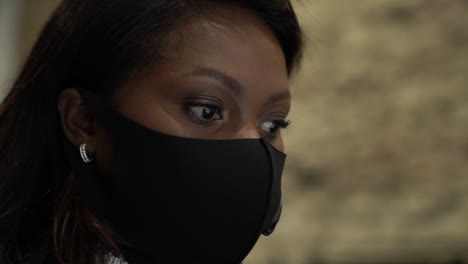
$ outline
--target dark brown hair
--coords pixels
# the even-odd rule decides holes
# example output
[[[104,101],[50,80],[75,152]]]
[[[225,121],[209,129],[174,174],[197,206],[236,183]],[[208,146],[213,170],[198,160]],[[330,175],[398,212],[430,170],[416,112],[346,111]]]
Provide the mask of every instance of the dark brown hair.
[[[61,91],[68,87],[82,87],[109,96],[136,71],[156,62],[163,49],[171,48],[164,44],[168,34],[189,21],[209,18],[209,10],[216,6],[239,6],[255,14],[271,28],[281,45],[290,75],[300,59],[303,44],[302,35],[295,13],[289,0],[231,0],[64,0],[52,15],[45,26],[16,81],[0,106],[0,263],[68,263],[75,264],[104,263],[108,254],[119,255],[118,238],[107,225],[90,212],[76,190],[77,182],[64,155],[64,140],[57,107],[57,98]]]

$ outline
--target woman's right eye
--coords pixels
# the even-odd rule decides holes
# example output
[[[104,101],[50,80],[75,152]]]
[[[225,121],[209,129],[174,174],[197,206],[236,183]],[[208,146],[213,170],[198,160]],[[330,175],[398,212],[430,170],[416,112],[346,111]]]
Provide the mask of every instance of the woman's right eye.
[[[214,104],[208,103],[190,103],[187,107],[188,112],[189,116],[192,120],[194,122],[201,125],[208,125],[218,120],[219,120],[223,119],[220,107]]]

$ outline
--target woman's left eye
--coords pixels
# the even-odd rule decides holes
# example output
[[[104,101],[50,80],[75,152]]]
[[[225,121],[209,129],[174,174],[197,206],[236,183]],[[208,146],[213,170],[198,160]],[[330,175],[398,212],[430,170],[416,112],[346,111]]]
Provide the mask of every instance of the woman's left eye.
[[[270,135],[274,136],[280,128],[286,128],[290,125],[290,121],[282,120],[270,120],[272,121],[268,121],[261,124],[261,129]]]
[[[194,122],[201,125],[205,125],[209,124],[214,121],[223,119],[220,107],[216,105],[208,103],[192,103],[187,106],[188,111],[189,115],[193,122]]]

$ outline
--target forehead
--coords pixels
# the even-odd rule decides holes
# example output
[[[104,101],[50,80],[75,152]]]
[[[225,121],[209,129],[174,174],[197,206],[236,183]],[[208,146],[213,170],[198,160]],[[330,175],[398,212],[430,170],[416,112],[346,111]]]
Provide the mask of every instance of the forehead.
[[[167,48],[161,58],[157,71],[168,75],[189,71],[200,66],[214,68],[227,73],[242,82],[244,86],[262,90],[266,89],[272,92],[276,90],[284,90],[288,85],[288,77],[285,59],[280,45],[271,29],[252,13],[241,8],[218,8],[205,15],[207,19],[202,19],[184,26],[176,30],[169,36]]]

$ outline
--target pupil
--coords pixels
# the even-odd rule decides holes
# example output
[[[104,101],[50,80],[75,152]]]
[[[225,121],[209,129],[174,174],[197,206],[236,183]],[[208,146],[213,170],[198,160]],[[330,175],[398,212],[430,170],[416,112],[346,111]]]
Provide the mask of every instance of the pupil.
[[[270,127],[270,133],[274,133],[276,131],[276,127],[277,128],[275,123],[273,122],[271,122]]]
[[[204,110],[203,111],[202,113],[203,117],[207,119],[211,119],[214,116],[215,112],[212,108],[206,107],[202,109]]]

